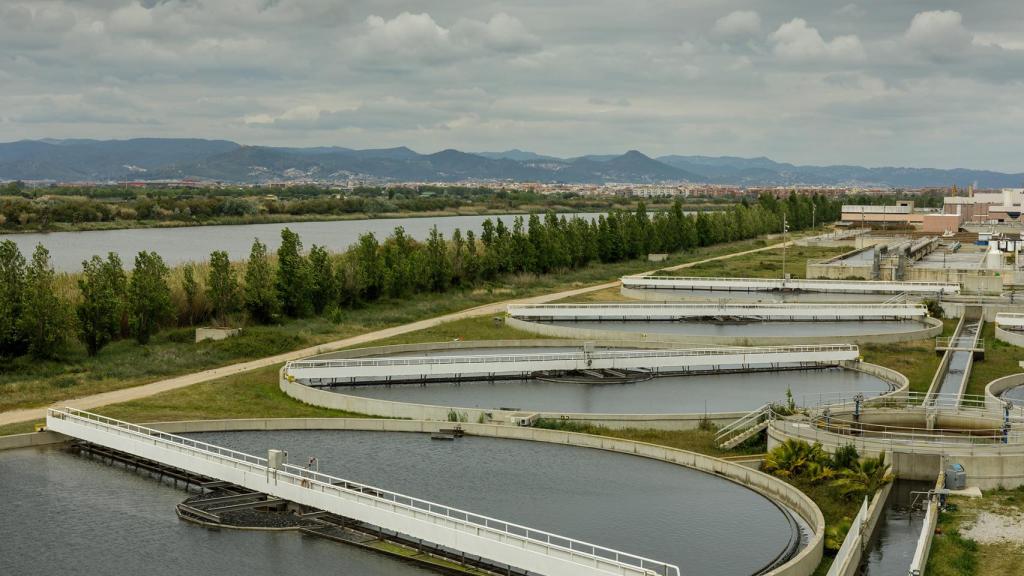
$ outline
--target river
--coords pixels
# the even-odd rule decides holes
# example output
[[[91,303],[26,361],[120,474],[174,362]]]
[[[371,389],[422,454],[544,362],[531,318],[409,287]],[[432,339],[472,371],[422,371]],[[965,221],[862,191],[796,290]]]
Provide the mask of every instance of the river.
[[[40,242],[50,251],[53,264],[58,271],[73,272],[80,270],[82,262],[96,255],[105,256],[110,250],[119,254],[126,268],[130,268],[137,252],[144,250],[158,252],[168,265],[207,260],[212,250],[226,250],[233,261],[248,258],[254,238],[259,238],[273,252],[280,243],[280,231],[286,227],[299,234],[306,249],[315,244],[324,246],[332,251],[342,251],[355,243],[362,234],[372,231],[380,242],[400,225],[412,238],[425,239],[434,225],[448,238],[457,227],[464,233],[471,229],[479,236],[483,220],[501,218],[510,228],[516,215],[484,216],[407,217],[402,218],[205,226],[168,228],[143,228],[114,230],[0,235],[0,239],[12,239],[27,259]],[[598,212],[569,215],[590,219],[598,217]]]

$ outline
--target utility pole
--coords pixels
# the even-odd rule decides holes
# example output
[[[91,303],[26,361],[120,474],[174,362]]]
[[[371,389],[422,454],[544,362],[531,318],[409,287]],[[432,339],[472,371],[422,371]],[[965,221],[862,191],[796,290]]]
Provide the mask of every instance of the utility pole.
[[[786,216],[784,212],[783,217],[782,229],[783,239],[783,250],[782,273],[782,285],[785,289],[786,275],[786,261],[787,239],[786,235],[788,228],[786,221]]]
[[[816,228],[815,227],[816,215],[816,204],[812,204],[812,229]]]

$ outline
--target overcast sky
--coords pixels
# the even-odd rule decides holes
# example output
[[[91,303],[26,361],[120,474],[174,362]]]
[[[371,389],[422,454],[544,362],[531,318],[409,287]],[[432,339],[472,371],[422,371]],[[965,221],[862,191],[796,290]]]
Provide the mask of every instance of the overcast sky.
[[[181,136],[230,139],[247,144],[366,147],[407,146],[424,153],[447,148],[475,151],[519,148],[561,156],[641,150],[650,155],[677,154],[764,156],[788,162],[983,168],[1024,172],[1024,3],[1020,0],[925,1],[911,0],[863,0],[853,3],[818,0],[529,0],[360,1],[326,0],[64,0],[0,1],[0,139],[91,137]]]

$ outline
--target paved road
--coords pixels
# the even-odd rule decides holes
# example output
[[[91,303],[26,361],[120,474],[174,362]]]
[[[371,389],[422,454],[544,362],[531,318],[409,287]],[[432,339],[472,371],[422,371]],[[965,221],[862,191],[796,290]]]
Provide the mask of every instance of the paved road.
[[[130,401],[212,380],[322,353],[334,351],[391,337],[421,330],[456,320],[504,313],[508,304],[536,304],[545,303],[618,286],[620,282],[616,281],[527,298],[498,302],[411,323],[367,333],[286,353],[162,380],[142,385],[71,399],[62,400],[51,406],[68,406],[86,410],[106,405]],[[47,407],[40,407],[7,411],[0,413],[0,426],[27,421],[45,419]],[[783,247],[783,242],[759,248],[682,264],[657,270],[676,270],[695,266],[704,263]],[[792,241],[785,244],[792,246]]]

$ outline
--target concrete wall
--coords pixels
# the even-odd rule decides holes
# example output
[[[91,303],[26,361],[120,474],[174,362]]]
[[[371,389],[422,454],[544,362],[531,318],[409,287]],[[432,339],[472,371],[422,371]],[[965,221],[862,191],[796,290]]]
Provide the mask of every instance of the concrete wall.
[[[868,505],[866,515],[861,526],[851,526],[842,546],[851,546],[848,556],[841,557],[837,556],[829,571],[827,576],[857,576],[860,572],[860,563],[864,552],[876,529],[889,495],[892,489],[893,483],[888,483],[873,496]]]
[[[773,576],[810,576],[821,561],[824,541],[824,517],[812,500],[794,487],[774,477],[735,463],[692,452],[640,442],[552,430],[495,425],[465,423],[461,426],[471,435],[534,441],[592,448],[634,455],[667,462],[723,477],[760,493],[794,511],[811,527],[812,533],[809,544],[787,563],[768,573]],[[323,429],[404,432],[434,432],[449,425],[445,422],[371,419],[321,418],[286,418],[282,419],[260,419],[189,421],[157,423],[149,426],[171,433],[180,433],[216,431]]]
[[[985,445],[937,445],[925,442],[895,441],[886,438],[856,437],[826,432],[814,427],[800,427],[778,421],[768,427],[768,450],[790,438],[801,439],[812,443],[820,442],[825,449],[830,452],[841,446],[854,443],[861,455],[876,456],[881,453],[892,453],[895,473],[898,477],[919,480],[932,480],[936,470],[935,464],[941,459],[962,464],[966,468],[969,485],[977,486],[983,490],[1024,486],[1024,446],[995,444]]]
[[[933,498],[929,502],[919,538],[908,572],[909,576],[924,576],[932,542],[939,515],[938,498]],[[940,469],[934,486],[935,490],[943,489],[944,485],[944,470]]]
[[[994,380],[985,386],[985,406],[990,410],[997,413],[1003,410],[1005,402],[998,397],[1007,390],[1024,384],[1024,373],[1019,373],[1010,375]]]
[[[921,329],[899,333],[885,333],[851,336],[773,336],[743,337],[696,335],[678,335],[659,333],[645,333],[640,331],[608,330],[556,325],[528,321],[510,317],[505,320],[507,325],[516,329],[545,336],[571,338],[602,341],[607,340],[642,342],[654,341],[677,345],[700,346],[720,345],[739,346],[764,346],[794,344],[894,343],[934,338],[942,333],[943,325],[941,321],[933,318],[923,318]]]
[[[1024,333],[1017,331],[1009,330],[1005,330],[996,325],[994,328],[994,334],[996,339],[1016,346],[1024,347]]]

